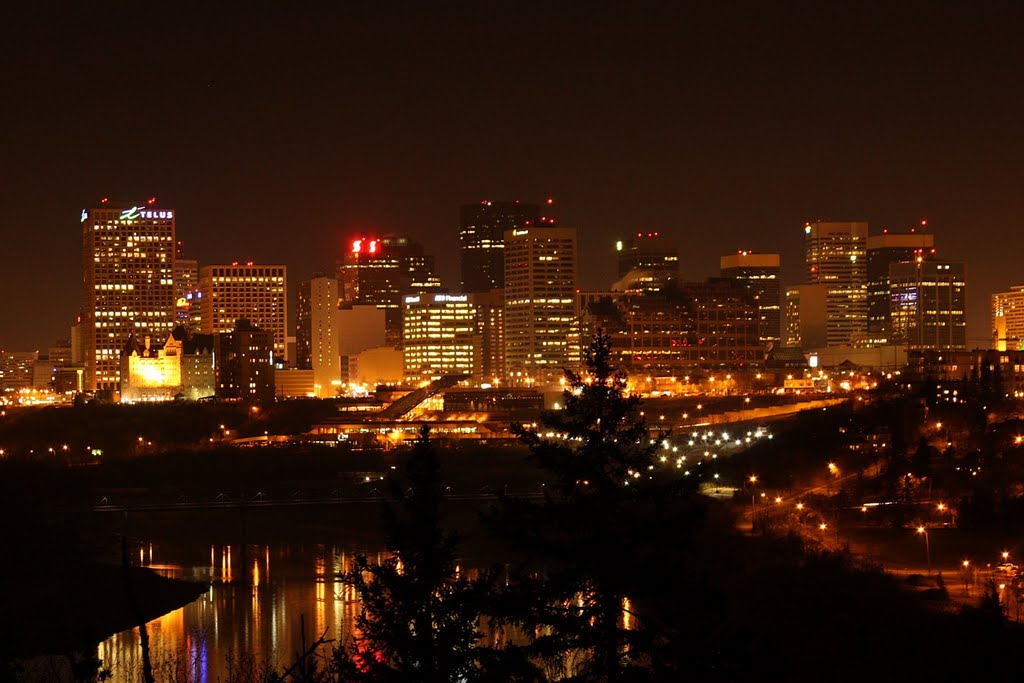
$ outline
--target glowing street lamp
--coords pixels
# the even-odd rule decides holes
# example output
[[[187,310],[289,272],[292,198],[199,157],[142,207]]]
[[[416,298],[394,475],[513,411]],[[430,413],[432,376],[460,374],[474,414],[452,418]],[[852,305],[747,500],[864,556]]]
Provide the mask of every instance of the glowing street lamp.
[[[925,540],[926,548],[926,558],[929,576],[931,573],[930,548],[929,537],[927,529],[923,526],[919,526],[916,533],[923,534]]]

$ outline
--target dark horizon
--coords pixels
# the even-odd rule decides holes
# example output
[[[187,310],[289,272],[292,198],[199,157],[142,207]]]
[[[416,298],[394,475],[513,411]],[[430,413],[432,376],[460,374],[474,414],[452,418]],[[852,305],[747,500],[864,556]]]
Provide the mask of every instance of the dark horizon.
[[[1010,2],[973,6],[909,2],[890,5],[693,6],[592,4],[585,13],[567,5],[488,3],[430,6],[395,3],[358,5],[317,13],[289,9],[185,10],[130,5],[42,11],[21,7],[5,24],[5,106],[0,121],[5,163],[0,171],[2,270],[9,295],[0,315],[0,347],[14,350],[43,349],[67,335],[80,301],[81,253],[78,214],[104,196],[149,199],[178,212],[178,239],[200,264],[236,261],[285,262],[292,285],[316,272],[331,272],[346,237],[355,232],[405,232],[436,257],[445,286],[458,289],[458,206],[481,199],[538,201],[554,196],[560,224],[580,228],[582,287],[603,288],[615,278],[614,240],[638,229],[666,232],[680,241],[682,277],[695,280],[718,273],[718,257],[742,249],[781,252],[786,283],[799,281],[803,222],[816,219],[867,220],[873,229],[913,227],[926,218],[941,256],[968,263],[968,346],[988,346],[990,294],[1024,282],[1024,269],[1014,251],[1024,141],[1019,123],[1024,96],[1016,86],[1024,65],[1015,34],[1022,12]]]

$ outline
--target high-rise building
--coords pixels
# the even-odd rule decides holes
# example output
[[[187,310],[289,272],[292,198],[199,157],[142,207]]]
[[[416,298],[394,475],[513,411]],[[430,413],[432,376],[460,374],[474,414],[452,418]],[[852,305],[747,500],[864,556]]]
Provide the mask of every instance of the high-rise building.
[[[876,235],[870,235],[867,239],[867,266],[868,332],[877,339],[887,339],[891,332],[890,313],[889,266],[894,263],[915,261],[919,256],[927,260],[933,258],[935,253],[933,234],[925,232],[926,223],[922,222],[921,229],[913,228],[906,232],[895,232],[888,230]]]
[[[403,299],[403,349],[404,375],[407,382],[417,383],[432,381],[446,375],[475,374],[477,331],[476,311],[471,295],[423,293],[415,295],[406,295]]]
[[[867,264],[866,253],[868,226],[867,222],[817,222],[805,224],[805,259],[807,284],[823,284],[827,287],[825,319],[827,346],[850,346],[867,332]]]
[[[477,359],[474,363],[479,382],[485,384],[500,385],[505,372],[505,355],[504,290],[496,289],[488,293],[473,294],[473,302],[476,307],[478,340],[476,344]]]
[[[541,224],[541,210],[538,205],[511,201],[493,201],[485,200],[478,203],[462,205],[460,212],[460,263],[462,292],[488,292],[504,287],[504,232]],[[554,202],[548,199],[548,205]]]
[[[85,358],[85,389],[118,391],[122,350],[131,335],[165,338],[175,325],[174,259],[175,255],[175,210],[157,208],[155,199],[135,204],[102,200],[98,207],[81,211],[83,261],[82,341]]]
[[[631,271],[637,269],[654,272],[661,276],[661,279],[676,279],[679,275],[679,249],[675,241],[663,236],[658,232],[638,232],[633,236],[616,242],[615,246],[618,259],[618,277],[622,278]]]
[[[805,285],[787,285],[785,292],[785,327],[783,336],[784,346],[802,349],[819,349],[827,346],[827,320],[826,305],[828,288],[825,284]]]
[[[319,397],[335,396],[341,384],[338,320],[338,284],[336,278],[320,275],[298,284],[296,300],[296,368],[312,370],[314,393]]]
[[[200,311],[199,273],[197,260],[184,258],[182,254],[182,242],[177,240],[176,245],[174,265],[174,281],[176,316],[177,324],[183,326],[189,331],[195,333],[201,329]]]
[[[758,312],[760,344],[767,348],[781,344],[781,293],[780,266],[781,260],[779,254],[764,254],[747,251],[739,251],[735,254],[720,257],[720,272],[722,277],[734,280],[741,284],[747,289]]]
[[[505,232],[505,356],[506,382],[519,386],[534,384],[540,386],[556,384],[563,375],[562,369],[579,367],[578,327],[575,320],[577,277],[577,236],[575,228],[559,227],[532,227]]]
[[[928,261],[920,257],[914,261],[891,264],[889,274],[891,303],[890,316],[893,340],[897,344],[904,345],[910,350],[953,350],[966,348],[966,291],[965,268],[963,263],[934,260]]]
[[[276,361],[285,358],[287,329],[287,267],[283,265],[266,265],[235,262],[231,264],[203,266],[200,270],[201,317],[203,334],[217,334],[229,332],[235,329],[236,321],[243,319],[248,321],[250,325],[270,334]]]
[[[259,401],[272,401],[275,394],[274,368],[271,359],[276,342],[273,334],[269,331],[259,329],[242,318],[232,326],[232,330],[219,333],[214,336],[216,367],[216,395],[220,397]]]
[[[425,254],[421,245],[402,235],[386,235],[382,237],[360,237],[352,240],[337,267],[340,299],[344,304],[361,305],[373,305],[385,310],[388,345],[398,346],[401,342],[402,320],[401,301],[403,296],[420,292],[441,290],[441,282],[435,273],[433,257]]]
[[[1024,285],[1011,286],[1009,291],[992,294],[992,312],[993,348],[1000,351],[1011,351],[1024,350]]]

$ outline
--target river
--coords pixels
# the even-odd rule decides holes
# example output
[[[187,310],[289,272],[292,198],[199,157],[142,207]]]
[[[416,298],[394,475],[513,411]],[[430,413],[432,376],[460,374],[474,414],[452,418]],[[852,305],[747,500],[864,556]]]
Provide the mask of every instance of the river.
[[[224,681],[239,668],[276,668],[278,672],[294,661],[296,653],[302,650],[304,624],[306,644],[321,636],[344,643],[359,604],[353,594],[337,578],[348,566],[357,549],[337,545],[308,543],[240,546],[216,545],[197,547],[145,544],[133,552],[133,562],[169,577],[208,583],[210,587],[198,600],[148,623],[151,656],[157,681],[183,681],[202,683]],[[111,670],[115,682],[133,683],[141,680],[141,650],[138,628],[117,633],[99,645],[98,655]],[[384,559],[382,552],[370,552],[371,559]]]

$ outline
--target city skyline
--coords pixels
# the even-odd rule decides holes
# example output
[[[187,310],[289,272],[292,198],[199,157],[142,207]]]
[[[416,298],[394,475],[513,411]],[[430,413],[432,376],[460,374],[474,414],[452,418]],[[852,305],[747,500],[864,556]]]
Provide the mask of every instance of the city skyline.
[[[201,262],[286,262],[296,282],[329,270],[352,234],[402,232],[423,243],[448,287],[457,290],[459,206],[471,201],[556,198],[561,223],[579,228],[581,286],[598,289],[613,280],[615,240],[638,230],[671,233],[680,244],[681,275],[692,280],[715,274],[718,257],[740,249],[782,253],[783,284],[798,283],[801,225],[816,220],[863,220],[875,227],[904,228],[925,219],[941,239],[940,257],[968,263],[968,345],[987,345],[991,295],[1024,281],[1013,251],[1002,247],[1017,231],[1016,169],[1024,144],[1014,120],[1022,95],[1004,85],[1021,63],[1010,32],[1016,12],[994,8],[975,12],[908,2],[896,8],[832,9],[790,7],[735,16],[710,9],[664,8],[630,17],[599,3],[585,16],[567,8],[524,6],[483,9],[302,15],[255,11],[242,19],[212,12],[202,24],[144,7],[111,18],[76,10],[57,17],[26,9],[13,17],[14,48],[25,59],[2,122],[6,163],[0,171],[0,232],[9,248],[0,255],[6,285],[31,280],[0,310],[0,344],[11,349],[44,348],[66,332],[78,309],[69,293],[79,287],[76,213],[102,196],[157,197],[180,212],[177,231],[188,256]],[[167,37],[202,49],[146,51],[146,60],[130,60],[91,47],[117,35],[130,50]],[[523,50],[497,52],[473,30],[492,23],[499,37],[522,37]],[[271,85],[287,95],[254,117],[245,117],[246,105]],[[44,278],[32,274],[29,255],[46,253],[51,269]],[[125,91],[151,114],[143,121],[119,104]],[[230,42],[221,45],[216,31],[238,21]],[[335,29],[346,37],[342,45],[316,39]],[[72,73],[61,69],[72,54],[81,67]],[[805,35],[830,35],[808,50]],[[853,48],[839,46],[860,35],[869,36]]]

